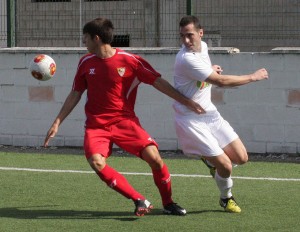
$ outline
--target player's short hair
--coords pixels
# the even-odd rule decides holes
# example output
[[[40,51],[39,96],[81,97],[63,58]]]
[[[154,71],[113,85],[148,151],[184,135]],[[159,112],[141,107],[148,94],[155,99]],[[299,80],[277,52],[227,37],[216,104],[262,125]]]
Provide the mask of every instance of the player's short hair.
[[[182,17],[179,23],[179,27],[183,27],[188,25],[189,24],[193,23],[196,29],[202,29],[202,27],[199,20],[196,16],[189,16],[191,15]]]
[[[111,44],[113,40],[113,33],[114,27],[112,23],[109,19],[103,18],[97,18],[85,24],[83,28],[83,34],[88,34],[92,37],[90,38],[94,38],[96,35],[100,37],[100,38],[104,44]]]

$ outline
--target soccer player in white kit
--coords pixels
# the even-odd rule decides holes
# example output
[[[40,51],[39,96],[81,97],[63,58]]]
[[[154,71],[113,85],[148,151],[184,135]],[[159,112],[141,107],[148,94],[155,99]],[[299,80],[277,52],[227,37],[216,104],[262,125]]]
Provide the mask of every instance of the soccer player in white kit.
[[[200,104],[205,111],[205,114],[197,114],[193,112],[185,106],[177,102],[174,103],[176,132],[182,149],[185,154],[196,155],[202,157],[207,166],[210,168],[220,192],[220,205],[228,212],[240,213],[241,210],[232,195],[231,190],[233,183],[231,176],[232,170],[232,163],[239,164],[243,164],[247,162],[248,156],[246,149],[238,136],[234,130],[226,120],[224,120],[211,100],[211,91],[212,85],[223,86],[238,86],[261,80],[268,79],[268,73],[265,68],[260,69],[249,75],[222,75],[222,70],[220,66],[216,65],[212,65],[209,57],[207,44],[201,40],[203,34],[203,30],[197,17],[193,16],[184,16],[179,23],[181,41],[183,45],[176,57],[174,72],[174,84],[176,89],[184,95],[189,98]]]

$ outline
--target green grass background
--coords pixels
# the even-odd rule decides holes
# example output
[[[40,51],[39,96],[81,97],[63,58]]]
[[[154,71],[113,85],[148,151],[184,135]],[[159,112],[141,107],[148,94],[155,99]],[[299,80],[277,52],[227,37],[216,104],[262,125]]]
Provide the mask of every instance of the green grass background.
[[[95,174],[85,173],[50,173],[0,170],[0,231],[6,232],[15,231],[47,231],[51,232],[58,231],[134,231],[247,231],[300,231],[300,181],[283,181],[234,179],[233,193],[242,209],[242,214],[233,214],[225,213],[218,203],[219,194],[213,178],[185,177],[172,177],[174,200],[187,209],[188,215],[184,217],[163,215],[161,205],[160,197],[151,176],[139,176],[125,175],[131,184],[151,201],[155,208],[150,214],[143,217],[137,217],[133,215],[134,206],[131,200],[126,199],[107,187]],[[0,167],[7,167],[50,169],[75,170],[92,171],[82,155],[61,154],[44,154],[10,153],[0,152]],[[263,162],[250,162],[245,165],[234,168],[233,176],[287,178],[300,178],[300,164]],[[199,160],[187,159],[165,159],[171,173],[176,174],[199,174],[208,175],[208,170]],[[112,156],[107,162],[121,172],[144,172],[151,173],[150,169],[145,162],[134,157],[127,157]]]

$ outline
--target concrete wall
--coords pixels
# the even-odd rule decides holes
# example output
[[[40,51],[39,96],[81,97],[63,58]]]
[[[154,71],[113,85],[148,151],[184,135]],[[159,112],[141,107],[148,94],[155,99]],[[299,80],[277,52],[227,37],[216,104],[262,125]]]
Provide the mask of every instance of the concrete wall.
[[[227,48],[215,48],[210,50],[212,62],[222,66],[225,74],[243,74],[252,72],[261,67],[266,67],[271,75],[269,80],[234,88],[213,88],[213,98],[221,113],[234,127],[244,142],[249,152],[262,153],[271,152],[300,153],[300,78],[299,74],[300,54],[300,48],[295,48],[290,50],[278,48],[269,53],[245,53],[229,54]],[[71,87],[79,58],[87,51],[83,48],[16,48],[12,49],[0,49],[0,144],[4,145],[27,146],[41,146],[45,135],[62,105]],[[161,150],[171,150],[179,148],[173,124],[172,100],[162,94],[158,93],[153,87],[142,84],[139,89],[136,107],[136,111],[140,118],[143,125],[159,144]],[[82,146],[84,122],[85,118],[83,108],[85,99],[83,98],[79,104],[63,123],[56,138],[52,140],[51,145],[56,146]],[[147,59],[168,81],[172,83],[173,65],[177,49],[160,48],[150,49],[141,49],[127,48],[128,51],[138,54]],[[31,77],[28,68],[31,59],[38,53],[50,54],[57,62],[57,72],[54,78],[45,82],[40,82]]]
[[[115,35],[128,35],[130,39],[129,47],[172,47],[179,46],[178,24],[182,16],[186,14],[186,0],[152,0],[104,1],[93,1],[73,0],[66,2],[37,2],[30,0],[16,0],[16,46],[23,47],[29,46],[46,47],[65,47],[82,46],[81,39],[82,26],[87,22],[99,16],[110,18],[115,25]],[[300,28],[300,19],[299,15],[300,3],[294,0],[265,0],[261,1],[245,0],[216,1],[206,0],[193,1],[193,13],[198,16],[204,29],[204,40],[214,47],[229,47],[233,46],[237,47],[242,51],[270,51],[273,47],[294,46],[300,46],[299,32]]]

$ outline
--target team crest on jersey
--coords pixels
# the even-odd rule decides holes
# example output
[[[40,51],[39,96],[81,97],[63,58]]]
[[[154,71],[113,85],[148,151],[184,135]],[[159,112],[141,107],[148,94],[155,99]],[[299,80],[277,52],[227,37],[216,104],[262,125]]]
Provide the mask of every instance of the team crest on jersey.
[[[126,71],[125,67],[119,67],[121,68],[117,68],[118,74],[122,77],[125,73],[125,69]]]
[[[199,89],[203,89],[209,86],[210,84],[206,82],[197,81],[197,86]]]

